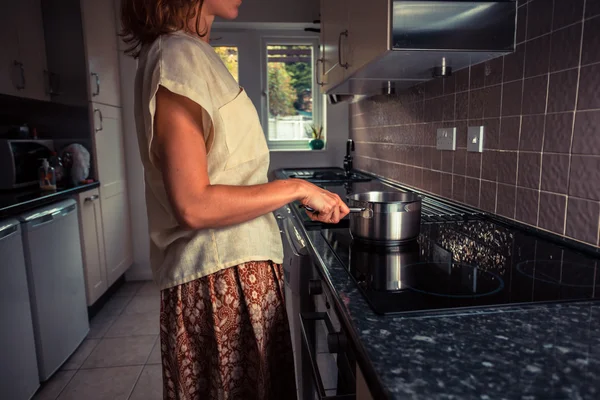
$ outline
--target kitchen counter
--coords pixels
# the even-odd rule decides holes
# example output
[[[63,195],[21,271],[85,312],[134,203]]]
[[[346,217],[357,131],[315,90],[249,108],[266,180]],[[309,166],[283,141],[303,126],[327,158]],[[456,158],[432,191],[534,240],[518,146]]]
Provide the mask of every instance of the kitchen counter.
[[[75,194],[96,188],[100,186],[100,182],[91,182],[93,183],[79,185],[74,187],[67,187],[59,188],[53,192],[46,192],[42,191],[37,188],[12,191],[6,191],[0,192],[0,218],[5,218],[17,215],[25,211],[73,196]]]
[[[495,306],[439,313],[427,311],[415,314],[378,315],[374,312],[344,265],[333,251],[320,230],[304,229],[310,252],[333,295],[334,304],[356,350],[357,358],[374,398],[411,399],[553,399],[562,398],[597,399],[600,395],[600,302],[592,301]],[[560,255],[561,259],[577,265],[584,263],[591,274],[589,290],[597,293],[600,289],[599,262],[524,232],[516,231],[493,222],[482,220],[447,224],[441,229],[422,226],[429,238],[449,249],[459,261],[484,264],[502,273],[507,260],[554,259]],[[299,218],[302,211],[292,207]]]

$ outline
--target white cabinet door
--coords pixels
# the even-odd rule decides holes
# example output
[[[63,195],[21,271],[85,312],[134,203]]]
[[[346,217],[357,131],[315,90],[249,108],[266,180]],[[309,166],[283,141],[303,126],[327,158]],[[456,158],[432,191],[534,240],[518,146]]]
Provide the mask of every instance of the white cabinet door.
[[[114,7],[114,2],[107,0],[81,0],[81,4],[89,75],[89,86],[90,100],[97,103],[115,106],[120,106],[121,102],[120,95],[120,84],[117,42],[117,32]]]
[[[19,23],[18,36],[19,34],[19,44],[20,60],[23,64],[26,84],[21,96],[34,99],[50,101],[50,96],[47,81],[47,66],[43,24],[41,4],[39,0],[19,0],[19,13],[17,19]]]
[[[104,249],[104,240],[102,224],[102,216],[100,204],[100,193],[98,189],[94,189],[89,191],[78,194],[78,205],[82,248],[86,286],[87,305],[91,306],[105,293],[108,288],[106,267]]]
[[[346,69],[344,65],[347,61],[345,60],[348,36],[346,35],[348,18],[348,12],[344,1],[340,0],[321,0],[321,34],[323,50],[323,62],[324,80],[323,91],[330,89],[343,81]]]
[[[113,107],[92,103],[94,111],[94,129],[95,161],[97,177],[101,183],[100,192],[106,264],[109,287],[132,263],[131,233],[126,178],[124,143],[121,114],[121,109]]]
[[[2,42],[0,53],[0,93],[15,96],[19,96],[22,89],[17,89],[23,86],[24,72],[17,63],[20,63],[19,58],[18,31],[18,24],[15,17],[18,13],[18,3],[14,1],[3,1],[0,10],[0,35]]]

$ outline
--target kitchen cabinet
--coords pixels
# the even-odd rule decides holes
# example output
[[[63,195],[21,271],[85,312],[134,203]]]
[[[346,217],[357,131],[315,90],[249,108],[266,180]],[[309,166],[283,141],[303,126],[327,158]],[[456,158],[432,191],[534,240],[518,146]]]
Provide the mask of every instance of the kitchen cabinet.
[[[83,256],[87,304],[89,306],[93,305],[108,288],[102,220],[102,216],[100,204],[100,193],[98,188],[78,194],[77,198],[82,252]]]
[[[100,200],[106,265],[107,279],[108,286],[112,285],[129,267],[132,263],[131,229],[130,224],[126,177],[124,142],[122,124],[121,109],[92,102],[93,110],[93,120],[95,156],[95,166],[98,179],[101,183],[100,192]]]
[[[50,98],[47,80],[46,54],[44,36],[41,4],[39,0],[4,1],[0,9],[0,33],[3,43],[0,53],[0,93],[40,100],[49,100]]]
[[[321,49],[322,49],[320,70],[321,74],[322,90],[324,92],[338,83],[344,80],[346,69],[344,66],[344,59],[340,64],[340,57],[343,57],[344,47],[347,43],[348,36],[344,34],[347,28],[348,16],[348,12],[344,0],[321,0]]]
[[[84,38],[87,56],[90,101],[97,103],[114,106],[120,106],[121,104],[118,52],[117,30],[114,5],[114,1],[81,0],[81,7],[83,22]]]

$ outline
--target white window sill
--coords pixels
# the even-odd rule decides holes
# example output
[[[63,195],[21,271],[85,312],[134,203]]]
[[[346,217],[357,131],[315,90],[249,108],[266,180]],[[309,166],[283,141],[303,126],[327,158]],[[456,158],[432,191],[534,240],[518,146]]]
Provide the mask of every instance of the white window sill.
[[[295,149],[275,148],[269,149],[271,153],[272,152],[312,152],[319,153],[324,152],[328,149],[325,146],[323,149],[317,150],[313,150],[309,148],[307,149]]]

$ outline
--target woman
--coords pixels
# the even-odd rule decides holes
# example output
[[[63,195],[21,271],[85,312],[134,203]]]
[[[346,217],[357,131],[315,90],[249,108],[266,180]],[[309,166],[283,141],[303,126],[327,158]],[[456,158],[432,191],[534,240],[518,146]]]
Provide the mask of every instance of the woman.
[[[233,19],[238,15],[239,0],[123,0],[122,15],[123,34],[131,47],[129,52],[139,60],[135,86],[135,113],[140,154],[144,166],[153,276],[161,289],[161,343],[165,399],[295,399],[293,357],[284,300],[282,270],[283,255],[280,234],[272,212],[290,202],[298,200],[318,211],[310,218],[335,224],[350,211],[338,196],[301,180],[281,180],[268,183],[269,153],[255,108],[208,43],[214,17]]]

